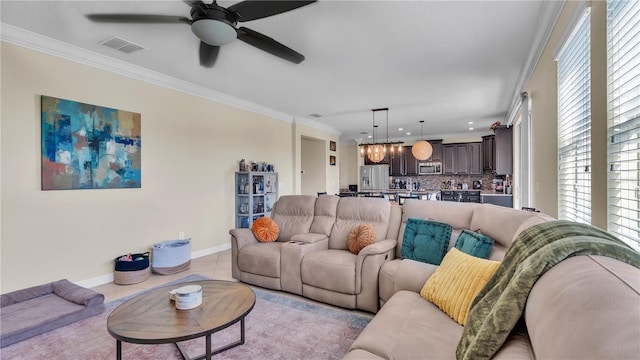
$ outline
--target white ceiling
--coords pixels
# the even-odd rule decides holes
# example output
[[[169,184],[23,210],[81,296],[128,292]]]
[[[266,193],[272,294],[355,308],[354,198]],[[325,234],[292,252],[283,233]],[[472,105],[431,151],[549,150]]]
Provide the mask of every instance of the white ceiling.
[[[186,24],[108,24],[91,22],[83,15],[91,13],[132,13],[189,16],[190,7],[181,1],[4,1],[0,2],[3,23],[182,80],[294,117],[299,121],[312,120],[339,132],[341,143],[350,143],[372,132],[372,108],[389,107],[389,139],[413,142],[420,133],[419,121],[424,120],[424,138],[480,136],[488,133],[490,124],[496,121],[504,122],[533,64],[561,7],[562,2],[544,1],[336,1],[324,0],[283,14],[239,24],[265,34],[305,55],[307,60],[298,65],[280,59],[237,40],[222,47],[216,65],[210,69],[200,67],[198,60],[198,40]],[[143,46],[144,50],[128,54],[102,46],[100,42],[112,36],[117,36]],[[386,120],[383,113],[377,113],[375,122],[382,126],[377,139],[386,139]],[[228,7],[238,1],[219,1],[220,6]],[[317,119],[310,114],[322,114]]]

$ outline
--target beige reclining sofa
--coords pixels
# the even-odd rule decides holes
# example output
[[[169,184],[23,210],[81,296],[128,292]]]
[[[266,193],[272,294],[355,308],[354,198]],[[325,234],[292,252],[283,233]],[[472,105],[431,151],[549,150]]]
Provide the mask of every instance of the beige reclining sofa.
[[[318,197],[299,195],[281,196],[273,207],[272,218],[279,226],[280,233],[276,242],[260,243],[249,229],[230,229],[232,245],[232,276],[243,282],[275,290],[282,290],[341,307],[376,312],[379,306],[378,283],[378,272],[383,263],[394,258],[401,217],[400,207],[383,198],[343,198],[327,195]],[[376,242],[366,247],[356,255],[348,250],[348,235],[354,227],[361,224],[370,224],[375,228]]]
[[[490,205],[436,201],[408,200],[401,206],[390,204],[387,200],[374,198],[340,198],[333,196],[281,196],[271,215],[280,228],[280,238],[275,243],[258,243],[249,229],[231,229],[233,277],[241,281],[272,289],[287,291],[330,304],[377,313],[352,345],[345,359],[454,359],[464,328],[438,307],[421,296],[420,291],[439,266],[400,257],[407,220],[411,218],[428,219],[449,224],[453,228],[448,249],[452,248],[462,229],[477,231],[495,240],[489,259],[502,260],[513,242],[524,229],[555,220],[543,214]],[[572,256],[554,266],[539,278],[528,295],[521,321],[492,358],[501,359],[638,359],[640,347],[640,269],[609,257],[594,255]],[[376,229],[377,241],[356,255],[349,253],[346,244],[347,233],[358,223],[373,223]]]

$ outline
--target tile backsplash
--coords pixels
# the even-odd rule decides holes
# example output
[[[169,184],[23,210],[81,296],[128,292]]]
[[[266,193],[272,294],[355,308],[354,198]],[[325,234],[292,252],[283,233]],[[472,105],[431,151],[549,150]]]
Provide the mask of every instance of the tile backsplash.
[[[391,177],[391,183],[390,188],[394,188],[395,180],[406,181],[407,187],[412,186],[412,184],[417,182],[419,184],[418,188],[425,190],[436,190],[445,188],[445,182],[450,181],[456,184],[462,183],[463,184],[467,183],[469,189],[473,189],[473,182],[479,179],[482,183],[482,190],[492,190],[492,182],[494,178],[501,178],[500,176],[496,176],[491,173],[485,173],[481,175],[433,175],[411,176],[399,176]]]

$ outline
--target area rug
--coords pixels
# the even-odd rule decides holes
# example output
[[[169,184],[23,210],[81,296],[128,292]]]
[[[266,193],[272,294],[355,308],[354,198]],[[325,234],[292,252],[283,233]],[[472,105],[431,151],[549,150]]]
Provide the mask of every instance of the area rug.
[[[245,319],[246,333],[246,343],[214,356],[215,359],[340,359],[348,352],[349,347],[369,321],[370,316],[360,314],[290,296],[285,294],[252,287],[256,295],[256,305]],[[29,360],[34,359],[63,360],[78,359],[89,360],[116,359],[116,340],[108,334],[106,327],[107,318],[112,310],[132,295],[106,304],[106,310],[101,314],[12,345],[0,350],[0,358],[8,360]],[[142,345],[122,343],[122,359],[151,360],[183,359],[173,344],[151,345]],[[240,327],[239,323],[213,335],[212,343],[213,349],[239,339]],[[204,338],[181,342],[192,357],[202,354],[205,346]],[[182,279],[162,285],[191,281],[208,279],[199,275],[191,275]]]

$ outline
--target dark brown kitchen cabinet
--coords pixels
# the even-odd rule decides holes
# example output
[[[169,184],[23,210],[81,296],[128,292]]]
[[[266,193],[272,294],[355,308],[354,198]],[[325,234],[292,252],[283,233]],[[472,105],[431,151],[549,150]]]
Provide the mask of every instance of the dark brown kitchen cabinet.
[[[418,176],[418,161],[415,157],[412,152],[412,146],[405,146],[403,150],[404,159],[405,167],[405,175],[410,176]]]
[[[509,175],[513,173],[513,150],[512,127],[500,126],[496,129],[495,136],[495,173],[498,175]]]
[[[469,170],[468,151],[468,144],[455,144],[455,149],[454,172],[456,174],[467,174]]]
[[[495,135],[482,136],[483,158],[483,170],[490,171],[494,172],[495,168]]]
[[[396,152],[390,159],[390,176],[418,176],[418,161],[413,155],[411,146],[404,146],[401,152]]]
[[[468,164],[469,174],[483,174],[482,157],[482,143],[468,143]]]
[[[440,200],[443,201],[468,202],[477,203],[481,202],[480,190],[440,190]]]
[[[399,154],[395,153],[393,157],[390,158],[390,175],[393,176],[404,176],[405,169],[404,158],[402,155],[403,154]]]
[[[456,192],[452,190],[441,190],[440,193],[440,200],[443,201],[458,201],[459,199]]]
[[[428,141],[431,145],[433,150],[432,154],[430,158],[425,161],[429,162],[439,162],[443,161],[443,149],[442,140],[430,140]]]
[[[458,144],[449,144],[443,145],[443,174],[446,175],[471,174],[482,174],[481,143],[460,143]]]
[[[451,175],[455,174],[455,167],[456,149],[455,145],[451,145],[443,145],[442,150],[443,148],[443,160],[442,158],[443,166],[443,175]]]

